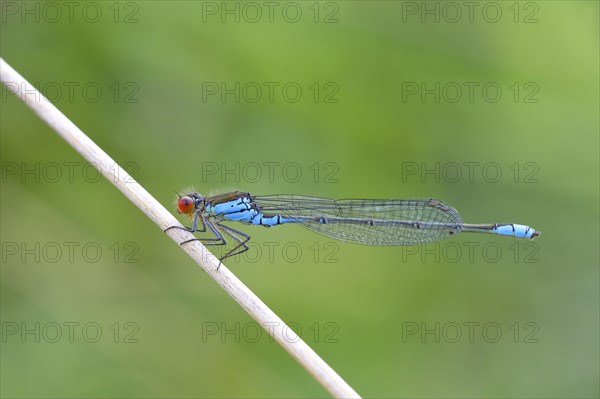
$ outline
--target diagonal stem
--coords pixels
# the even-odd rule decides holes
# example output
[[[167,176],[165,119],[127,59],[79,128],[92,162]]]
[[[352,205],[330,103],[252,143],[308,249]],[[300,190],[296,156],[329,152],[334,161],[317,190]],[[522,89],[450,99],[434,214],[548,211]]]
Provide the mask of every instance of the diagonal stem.
[[[162,230],[172,226],[181,226],[177,219],[155,199],[108,155],[40,93],[0,57],[0,79],[8,89],[14,93],[34,111],[43,120],[88,161],[95,164],[106,178],[116,187]],[[334,397],[343,398],[356,398],[360,397],[343,379],[302,340],[263,302],[228,269],[223,265],[217,270],[220,261],[197,240],[180,247],[237,302],[254,319]],[[180,229],[169,229],[166,234],[177,243],[195,238],[190,232]]]

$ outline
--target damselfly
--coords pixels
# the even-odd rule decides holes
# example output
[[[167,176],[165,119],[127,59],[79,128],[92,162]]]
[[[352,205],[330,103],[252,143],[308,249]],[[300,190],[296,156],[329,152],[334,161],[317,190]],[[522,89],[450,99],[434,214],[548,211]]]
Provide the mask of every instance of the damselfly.
[[[227,245],[226,235],[233,239],[237,245],[225,254],[220,260],[242,253],[249,249],[250,235],[226,225],[222,222],[235,221],[268,227],[295,222],[315,232],[340,240],[371,245],[413,245],[434,242],[462,232],[488,233],[532,239],[541,233],[526,225],[514,224],[467,224],[463,222],[457,210],[445,203],[437,199],[334,199],[297,195],[277,195],[255,196],[247,192],[236,191],[219,195],[205,197],[196,192],[180,195],[176,205],[179,213],[187,214],[192,220],[192,226],[183,228],[191,232],[206,232],[208,228],[215,237],[189,240],[182,243],[198,240],[207,245]],[[173,226],[167,229],[183,227]]]

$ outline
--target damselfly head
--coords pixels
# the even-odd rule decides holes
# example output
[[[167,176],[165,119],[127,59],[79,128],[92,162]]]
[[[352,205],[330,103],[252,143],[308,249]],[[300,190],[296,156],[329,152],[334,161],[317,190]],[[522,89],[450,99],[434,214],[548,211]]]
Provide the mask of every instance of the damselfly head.
[[[194,212],[195,208],[195,203],[193,199],[191,197],[187,196],[183,196],[178,199],[177,204],[177,209],[179,213],[188,214],[190,214]]]
[[[187,214],[191,216],[193,215],[194,211],[200,207],[202,203],[204,198],[198,193],[193,192],[182,196],[180,194],[177,203],[177,209],[178,213]]]

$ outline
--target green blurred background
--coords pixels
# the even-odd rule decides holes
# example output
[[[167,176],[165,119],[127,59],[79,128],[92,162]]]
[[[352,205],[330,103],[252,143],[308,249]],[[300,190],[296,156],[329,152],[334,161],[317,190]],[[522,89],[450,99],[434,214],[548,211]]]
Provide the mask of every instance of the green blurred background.
[[[257,194],[292,193],[334,197],[437,197],[452,203],[468,222],[513,222],[530,224],[544,233],[534,242],[463,234],[451,240],[421,248],[378,248],[336,242],[293,225],[269,229],[233,224],[253,235],[253,248],[248,255],[225,263],[362,395],[372,397],[599,397],[599,57],[598,3],[589,1],[475,2],[471,10],[462,3],[374,1],[270,3],[261,3],[176,1],[43,3],[6,1],[2,3],[1,56],[31,82],[39,85],[64,113],[171,210],[176,191],[191,185],[204,194],[239,189]],[[1,397],[324,397],[329,396],[285,351],[258,331],[249,316],[113,186],[86,167],[81,157],[3,87],[1,106],[1,221]],[[222,84],[236,92],[240,95],[222,93]]]

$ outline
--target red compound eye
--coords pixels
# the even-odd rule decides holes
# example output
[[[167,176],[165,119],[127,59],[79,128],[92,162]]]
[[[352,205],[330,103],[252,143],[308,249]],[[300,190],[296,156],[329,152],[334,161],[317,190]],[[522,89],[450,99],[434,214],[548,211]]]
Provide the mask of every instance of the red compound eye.
[[[191,197],[187,196],[182,196],[184,197],[179,198],[177,202],[177,206],[179,213],[188,214],[192,213],[195,209],[195,203],[193,199]]]

